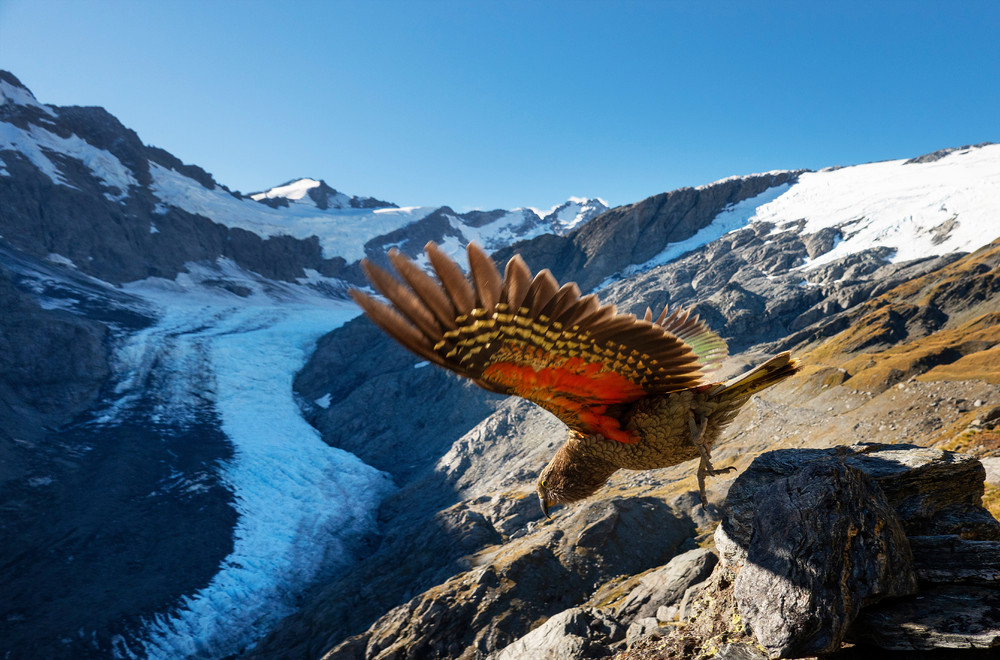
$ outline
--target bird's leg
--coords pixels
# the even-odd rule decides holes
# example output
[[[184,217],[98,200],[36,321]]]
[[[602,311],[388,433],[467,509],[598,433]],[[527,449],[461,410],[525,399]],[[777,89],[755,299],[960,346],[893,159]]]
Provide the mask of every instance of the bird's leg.
[[[710,457],[710,450],[703,439],[707,426],[708,418],[691,409],[689,416],[689,425],[692,442],[697,449],[701,457],[697,475],[700,499],[703,507],[707,505],[707,500],[705,486],[705,477],[726,473],[735,470],[734,466],[716,470],[712,465]]]

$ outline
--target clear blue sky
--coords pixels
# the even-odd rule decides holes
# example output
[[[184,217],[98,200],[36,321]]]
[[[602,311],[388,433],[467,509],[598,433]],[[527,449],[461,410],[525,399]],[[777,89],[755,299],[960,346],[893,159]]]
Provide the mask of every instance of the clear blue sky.
[[[372,195],[404,205],[449,204],[458,209],[553,205],[571,196],[600,196],[615,206],[686,185],[697,185],[730,175],[789,168],[812,168],[913,156],[944,147],[1000,139],[1000,1],[902,2],[520,1],[431,0],[347,2],[0,0],[0,62],[48,104],[103,105],[148,142],[204,167],[229,187],[249,193],[302,175],[320,178],[348,193]]]

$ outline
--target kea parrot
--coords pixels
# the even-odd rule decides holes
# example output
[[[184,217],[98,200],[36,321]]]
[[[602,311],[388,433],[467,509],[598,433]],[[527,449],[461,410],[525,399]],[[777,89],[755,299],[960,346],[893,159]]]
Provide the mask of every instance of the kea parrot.
[[[548,410],[568,426],[568,437],[539,475],[536,488],[543,512],[548,518],[550,505],[572,503],[593,495],[618,469],[643,470],[666,467],[700,457],[697,475],[701,501],[705,503],[705,477],[735,469],[714,469],[711,460],[711,446],[752,395],[796,373],[800,364],[784,351],[755,368],[723,383],[706,378],[727,356],[727,343],[695,315],[678,308],[669,314],[666,306],[656,319],[648,307],[644,318],[618,313],[613,305],[601,305],[594,294],[583,295],[575,282],[560,286],[547,268],[534,276],[519,254],[508,260],[503,277],[489,256],[473,242],[467,248],[470,277],[434,243],[426,244],[426,253],[437,280],[395,249],[386,255],[400,278],[365,259],[361,267],[376,290],[388,300],[388,305],[355,288],[350,294],[370,319],[398,342],[423,359],[469,379],[489,391],[522,397]]]

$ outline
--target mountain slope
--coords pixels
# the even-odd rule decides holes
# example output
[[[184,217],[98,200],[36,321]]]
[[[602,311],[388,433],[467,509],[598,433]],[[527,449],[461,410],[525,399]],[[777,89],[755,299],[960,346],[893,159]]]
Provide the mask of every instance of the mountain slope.
[[[86,273],[117,283],[153,276],[173,279],[189,263],[226,258],[245,268],[271,278],[292,281],[313,272],[359,284],[364,283],[356,262],[366,255],[380,257],[394,241],[415,254],[427,239],[459,247],[476,239],[493,249],[546,232],[560,233],[606,210],[599,200],[575,200],[542,217],[529,208],[456,213],[447,207],[400,207],[373,198],[345,195],[319,180],[301,179],[246,197],[223,186],[201,168],[186,164],[162,149],[144,145],[138,136],[101,108],[58,107],[41,104],[12,74],[0,71],[0,228],[10,245],[42,258],[56,253]]]

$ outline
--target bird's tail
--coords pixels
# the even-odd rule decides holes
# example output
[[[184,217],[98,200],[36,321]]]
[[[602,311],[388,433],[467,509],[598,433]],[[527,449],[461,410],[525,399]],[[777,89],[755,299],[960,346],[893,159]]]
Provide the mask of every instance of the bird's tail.
[[[787,378],[800,370],[800,362],[796,359],[792,359],[789,352],[784,352],[774,356],[762,364],[747,372],[717,385],[713,392],[720,401],[725,403],[742,405],[750,396],[776,384]]]

